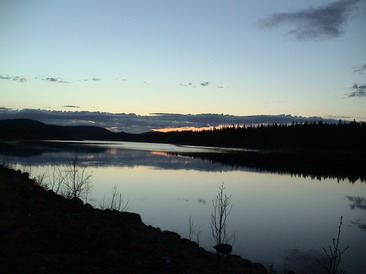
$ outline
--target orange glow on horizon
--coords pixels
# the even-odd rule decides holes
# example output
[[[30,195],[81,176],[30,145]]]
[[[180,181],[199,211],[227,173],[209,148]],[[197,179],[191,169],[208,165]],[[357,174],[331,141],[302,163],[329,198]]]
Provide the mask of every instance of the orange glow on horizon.
[[[107,130],[115,132],[118,132],[118,127],[114,126],[106,128]]]
[[[234,127],[232,126],[239,127],[247,127],[244,125],[217,125],[219,126],[215,126],[197,127],[182,127],[166,128],[162,128],[152,129],[152,131],[157,132],[162,132],[164,133],[176,131],[176,132],[189,131],[194,131],[198,132],[201,131],[217,129],[221,129],[229,127]]]
[[[224,126],[215,126],[217,127],[212,126],[208,126],[206,127],[182,127],[168,128],[164,128],[152,129],[153,131],[158,132],[163,132],[163,133],[175,131],[181,132],[182,131],[200,131],[216,129],[222,128]]]
[[[149,154],[162,156],[169,157],[175,157],[189,159],[193,158],[190,156],[181,155],[177,153],[160,152],[158,151],[151,151],[153,152],[149,152],[151,153]]]

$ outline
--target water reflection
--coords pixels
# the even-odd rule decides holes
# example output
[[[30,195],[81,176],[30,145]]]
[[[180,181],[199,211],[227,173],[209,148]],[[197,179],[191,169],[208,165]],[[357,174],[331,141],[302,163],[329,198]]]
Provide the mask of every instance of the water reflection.
[[[339,182],[346,180],[352,183],[357,181],[366,182],[366,171],[364,167],[366,163],[366,157],[362,154],[334,153],[267,151],[239,150],[205,147],[179,146],[164,144],[134,143],[124,142],[40,142],[0,145],[0,158],[20,157],[26,165],[26,157],[30,157],[33,164],[43,165],[50,164],[66,164],[69,160],[69,152],[77,152],[84,165],[99,167],[106,166],[132,167],[137,166],[148,166],[160,169],[210,171],[221,172],[235,170],[242,170],[283,174],[321,180],[329,178],[335,179]]]
[[[351,209],[355,209],[355,208],[363,210],[366,210],[366,197],[354,196],[347,196],[347,198],[353,203],[350,205]]]
[[[350,206],[351,210],[359,209],[360,210],[366,210],[366,197],[356,196],[347,196],[348,200],[351,202]],[[352,221],[351,220],[351,224],[355,225],[360,229],[364,231],[366,231],[366,215],[364,215],[364,218],[357,218],[356,220]]]
[[[323,271],[322,267],[319,264],[315,263],[316,258],[322,262],[327,262],[327,258],[321,255],[320,252],[312,250],[306,250],[292,249],[284,252],[282,257],[283,261],[283,265],[275,266],[276,273],[288,273],[288,271],[293,271],[298,274],[318,273],[322,273]]]
[[[322,259],[322,247],[326,247],[336,231],[339,217],[344,215],[344,223],[350,225],[342,227],[342,243],[352,246],[345,255],[343,263],[347,273],[357,273],[366,268],[366,263],[364,259],[366,235],[363,225],[366,184],[361,183],[363,169],[359,168],[358,175],[349,175],[341,162],[322,163],[315,157],[302,158],[289,155],[282,160],[265,152],[235,152],[201,148],[197,152],[192,148],[151,144],[133,144],[129,148],[128,143],[88,144],[69,143],[47,144],[15,144],[11,149],[0,145],[0,157],[4,159],[9,158],[20,164],[33,166],[32,172],[44,172],[48,167],[68,165],[73,154],[77,152],[80,163],[92,171],[93,191],[92,196],[95,206],[104,201],[109,204],[114,184],[130,203],[129,211],[141,214],[143,221],[147,224],[178,232],[184,237],[189,237],[189,216],[192,216],[195,230],[200,232],[199,236],[201,245],[209,250],[213,245],[210,226],[210,217],[212,201],[217,195],[217,187],[224,182],[228,192],[233,198],[233,210],[228,221],[228,229],[236,234],[236,240],[233,252],[251,260],[266,263],[267,266],[273,264],[280,273],[285,262],[290,269],[308,267],[310,273],[317,265],[314,258]],[[329,178],[338,174],[343,174],[345,181]],[[310,161],[319,165],[303,167],[302,164]],[[360,179],[351,185],[347,178]],[[278,174],[293,174],[293,177]],[[310,179],[321,178],[321,182]],[[326,156],[319,156],[323,162]],[[350,161],[355,168],[359,166]],[[306,250],[319,251],[314,253]]]

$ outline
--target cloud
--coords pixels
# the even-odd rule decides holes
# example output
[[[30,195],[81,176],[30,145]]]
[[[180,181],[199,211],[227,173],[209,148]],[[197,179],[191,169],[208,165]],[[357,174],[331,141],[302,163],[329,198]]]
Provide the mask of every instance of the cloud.
[[[186,84],[180,84],[180,86],[189,87],[193,87],[193,84],[190,82]]]
[[[28,79],[22,76],[8,76],[10,75],[4,76],[0,75],[0,79],[5,80],[11,80],[23,83],[24,82],[28,82]]]
[[[47,77],[49,78],[43,78],[42,80],[50,82],[59,83],[70,83],[70,82],[63,80],[59,78],[51,77]]]
[[[366,84],[362,85],[354,84],[351,89],[352,90],[354,91],[352,92],[347,96],[350,97],[366,97]]]
[[[196,87],[196,85],[200,85],[204,87],[208,86],[210,83],[211,82],[205,81],[207,82],[202,82],[198,84],[195,83],[195,84],[191,82],[184,84],[180,84],[180,86],[189,87]]]
[[[80,108],[80,106],[68,105],[66,105],[61,107],[65,108]]]
[[[56,79],[58,78],[45,78],[46,81],[55,82],[59,81]]]
[[[288,115],[266,115],[240,116],[217,114],[180,114],[158,113],[147,115],[137,115],[132,113],[128,114],[122,113],[111,113],[83,111],[55,111],[31,109],[15,110],[0,108],[0,119],[31,119],[40,121],[49,124],[54,124],[67,126],[78,125],[90,125],[91,123],[96,126],[107,128],[114,128],[114,131],[122,131],[130,133],[141,133],[163,128],[192,127],[213,127],[221,125],[229,125],[238,124],[242,125],[265,124],[271,124],[275,123],[282,124],[290,124],[291,122],[322,121],[326,123],[337,123],[339,120],[331,119],[324,119],[320,117],[304,117]],[[72,105],[63,107],[72,107]]]
[[[357,73],[364,74],[366,73],[366,64],[363,65],[358,67],[356,67],[353,71]]]
[[[4,76],[0,75],[0,79],[5,80],[9,80],[12,78],[9,76]]]
[[[287,24],[293,27],[288,33],[293,36],[298,40],[320,40],[334,38],[340,36],[342,33],[342,28],[348,19],[351,12],[355,4],[362,0],[340,0],[321,7],[305,9],[296,12],[274,13],[259,24],[264,27],[276,27]]]
[[[127,81],[127,79],[126,78],[116,77],[115,80]]]
[[[341,116],[337,115],[327,115],[328,118],[335,119],[352,119],[354,118],[349,116],[345,116],[339,115]]]

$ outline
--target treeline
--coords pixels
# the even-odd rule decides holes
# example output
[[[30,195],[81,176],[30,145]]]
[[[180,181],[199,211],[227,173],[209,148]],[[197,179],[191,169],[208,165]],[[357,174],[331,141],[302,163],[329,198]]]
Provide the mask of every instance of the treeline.
[[[328,124],[320,122],[308,123],[295,123],[288,125],[281,124],[250,126],[227,126],[220,129],[216,129],[200,131],[193,131],[160,133],[150,137],[151,140],[179,144],[214,146],[248,148],[266,148],[271,149],[275,148],[279,149],[283,148],[328,149],[358,149],[366,150],[366,123],[353,121],[348,123],[339,122],[338,124]]]

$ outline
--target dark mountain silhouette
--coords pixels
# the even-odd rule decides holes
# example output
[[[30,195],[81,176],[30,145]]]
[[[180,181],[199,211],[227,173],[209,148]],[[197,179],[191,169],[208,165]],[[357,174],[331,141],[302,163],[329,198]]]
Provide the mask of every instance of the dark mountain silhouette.
[[[100,127],[86,126],[67,126],[47,125],[43,123],[37,121],[25,119],[17,119],[13,120],[0,120],[0,139],[4,139],[9,140],[14,139],[19,140],[38,140],[45,139],[76,140],[88,139],[93,140],[111,139],[112,133],[105,129]]]

